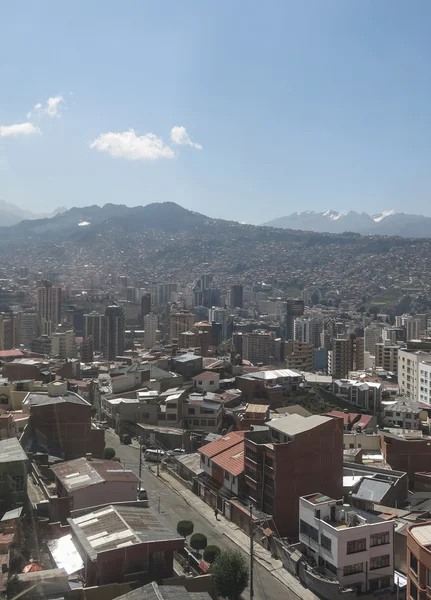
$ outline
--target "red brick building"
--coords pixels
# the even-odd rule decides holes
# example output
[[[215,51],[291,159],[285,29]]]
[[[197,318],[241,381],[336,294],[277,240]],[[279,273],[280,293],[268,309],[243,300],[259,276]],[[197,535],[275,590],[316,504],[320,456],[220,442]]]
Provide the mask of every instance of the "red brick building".
[[[72,542],[75,550],[82,559],[83,567],[82,571],[86,587],[139,580],[143,582],[173,577],[173,553],[184,547],[184,539],[158,514],[151,509],[138,506],[116,504],[93,511],[86,511],[81,516],[68,519]]]
[[[341,419],[318,415],[306,417],[294,414],[268,422],[268,429],[245,432],[245,450],[244,473],[246,492],[255,507],[272,516],[276,528],[282,537],[296,538],[298,534],[299,506],[299,497],[319,491],[335,499],[343,496],[343,423]]]
[[[67,385],[59,382],[54,382],[49,389],[49,393],[37,392],[29,392],[23,402],[23,410],[29,412],[29,420],[22,439],[23,446],[27,452],[45,452],[69,460],[91,454],[99,458],[103,458],[104,444],[104,430],[96,428],[91,421],[91,404],[77,394],[67,391]]]
[[[395,470],[407,472],[410,481],[414,481],[414,476],[416,472],[427,472],[431,471],[431,437],[423,434],[421,431],[409,431],[405,433],[395,431],[392,429],[391,431],[381,430],[379,434],[381,438],[381,448],[385,461]]]

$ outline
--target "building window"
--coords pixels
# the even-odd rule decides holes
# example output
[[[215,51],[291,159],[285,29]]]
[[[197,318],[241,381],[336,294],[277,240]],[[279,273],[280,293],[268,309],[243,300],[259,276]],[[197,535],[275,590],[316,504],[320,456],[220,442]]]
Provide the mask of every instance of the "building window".
[[[410,596],[411,600],[417,600],[418,596],[417,588],[415,584],[410,579]]]
[[[124,570],[125,574],[135,574],[144,572],[148,570],[148,565],[146,561],[142,559],[138,559],[134,560],[126,560],[124,566]]]
[[[388,531],[386,532],[377,533],[375,534],[371,534],[370,539],[370,546],[372,547],[387,544],[389,543],[390,539],[389,540],[390,535]]]
[[[253,480],[253,481],[257,481],[256,476],[256,471],[247,466],[245,466],[245,470],[244,471],[246,476]]]
[[[205,426],[207,425],[207,421],[204,419],[205,420],[201,420],[201,426]]]
[[[152,556],[152,563],[155,564],[163,564],[165,561],[165,553],[162,551],[158,552],[154,552],[151,556]]]
[[[246,458],[247,458],[257,463],[257,453],[251,449],[247,447],[246,448]]]
[[[211,382],[210,380],[210,385],[214,385],[214,380],[212,380]]]
[[[267,456],[265,456],[265,465],[272,468],[273,466],[273,459]]]
[[[323,534],[321,534],[321,546],[326,549],[326,550],[331,551],[332,541],[331,539]]]
[[[273,499],[272,497],[265,494],[263,500],[265,506],[267,510],[267,512],[272,510],[273,506]]]
[[[5,483],[6,481],[6,474],[4,473],[0,473],[0,484]]]
[[[230,481],[230,473],[228,471],[224,471],[224,478],[228,481]]]
[[[348,576],[354,574],[363,572],[363,563],[358,563],[350,565],[344,567],[343,572],[343,576]]]
[[[314,541],[318,543],[319,539],[319,535],[317,529],[301,519],[300,522],[300,533],[308,537]]]
[[[370,570],[380,569],[381,568],[386,567],[390,565],[390,555],[382,555],[380,556],[374,557],[370,559]]]
[[[351,554],[364,551],[366,550],[366,539],[364,538],[362,539],[355,540],[349,541],[347,543],[347,554]]]
[[[209,427],[210,426],[214,426],[216,425],[216,421],[214,419],[210,419],[207,422]]]
[[[337,568],[331,563],[327,561],[325,561],[325,568],[331,572],[335,574],[337,574]]]
[[[11,488],[13,492],[23,492],[24,490],[24,477],[21,475],[16,475],[11,477],[12,481],[12,483]]]
[[[377,578],[370,580],[370,590],[373,591],[380,589],[388,588],[390,585],[390,581],[391,583],[390,577],[383,577],[381,578]]]
[[[411,553],[410,554],[410,568],[417,576],[418,568],[418,562],[416,557]]]
[[[194,415],[195,413],[195,408],[189,408],[188,410],[188,414],[190,415]]]

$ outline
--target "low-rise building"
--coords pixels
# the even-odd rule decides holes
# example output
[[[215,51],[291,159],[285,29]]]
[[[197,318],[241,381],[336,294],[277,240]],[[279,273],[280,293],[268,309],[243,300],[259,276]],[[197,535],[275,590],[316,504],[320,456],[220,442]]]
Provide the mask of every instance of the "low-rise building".
[[[393,507],[401,506],[406,502],[408,494],[408,477],[405,472],[397,471],[391,469],[361,464],[353,464],[345,461],[343,469],[343,493],[344,497],[349,497],[349,501],[356,507],[365,510],[373,509],[375,504],[383,505]]]
[[[389,427],[398,428],[405,430],[419,429],[422,425],[428,423],[428,415],[427,410],[416,401],[405,396],[397,396],[390,400],[382,401],[382,411],[381,416],[384,425]]]
[[[5,511],[24,504],[26,497],[28,468],[29,462],[25,452],[17,439],[13,437],[9,439],[0,440],[0,510]]]
[[[313,563],[323,569],[326,575],[337,580],[343,588],[351,587],[362,593],[392,588],[394,571],[394,521],[384,519],[378,516],[344,504],[342,499],[336,500],[320,493],[316,493],[300,498],[299,517],[299,538],[306,548],[306,555],[313,560]]]
[[[394,469],[406,472],[410,480],[414,481],[414,474],[417,472],[431,471],[431,436],[425,435],[422,431],[412,430],[385,429],[380,430],[379,434],[381,437],[381,447],[385,461]]]
[[[197,391],[206,393],[207,392],[215,392],[219,390],[220,384],[220,377],[218,373],[211,371],[205,371],[200,374],[194,377],[193,378],[194,386]]]

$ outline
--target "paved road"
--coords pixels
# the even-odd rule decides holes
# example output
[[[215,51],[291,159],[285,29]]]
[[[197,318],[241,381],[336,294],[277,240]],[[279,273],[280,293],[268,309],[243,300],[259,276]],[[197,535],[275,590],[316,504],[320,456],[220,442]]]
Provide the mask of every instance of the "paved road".
[[[175,529],[178,521],[184,519],[192,520],[195,525],[195,532],[201,532],[207,536],[209,544],[214,544],[224,548],[238,550],[238,546],[225,536],[217,531],[217,526],[214,520],[214,526],[207,520],[189,506],[182,497],[173,491],[160,479],[149,470],[147,464],[142,460],[142,482],[148,493],[150,506],[157,510],[160,506],[160,512]],[[254,594],[255,600],[278,600],[282,598],[290,600],[298,600],[297,596],[282,584],[262,566],[255,562],[254,567]],[[139,469],[139,450],[132,446],[121,445],[118,436],[111,430],[106,430],[105,442],[107,446],[114,448],[123,465],[137,473]],[[247,591],[243,594],[245,598],[249,597]],[[248,561],[248,555],[244,553]]]

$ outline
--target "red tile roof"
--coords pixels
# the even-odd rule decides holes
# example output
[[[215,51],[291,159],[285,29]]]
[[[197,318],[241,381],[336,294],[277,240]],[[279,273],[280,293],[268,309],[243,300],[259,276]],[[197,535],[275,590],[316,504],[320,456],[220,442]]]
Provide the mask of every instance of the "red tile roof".
[[[208,444],[200,448],[199,449],[199,453],[203,455],[211,458],[240,443],[243,442],[244,435],[245,431],[239,431],[237,432],[232,432],[215,441]]]
[[[240,475],[244,470],[244,440],[217,455],[212,461],[215,464],[226,471],[235,476]]]
[[[200,374],[192,378],[193,380],[197,381],[214,380],[218,375],[213,372],[205,371]]]
[[[350,423],[353,423],[352,428],[355,429],[359,425],[366,428],[372,418],[370,415],[367,415],[355,413],[346,413],[339,411],[334,410],[325,414],[328,416],[342,418],[346,427],[349,423],[349,416],[350,418]],[[354,420],[359,417],[359,418],[355,423]]]
[[[2,350],[4,351],[0,351],[0,359],[5,358],[13,358],[24,357],[23,353],[19,350]]]

